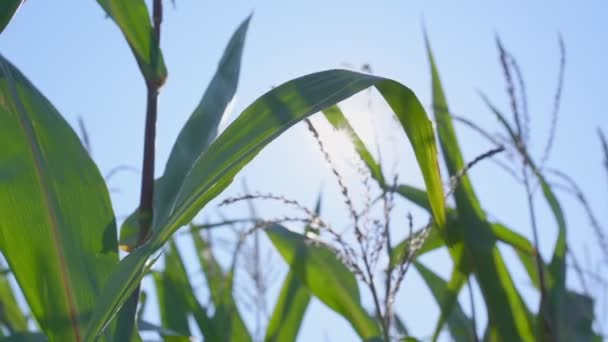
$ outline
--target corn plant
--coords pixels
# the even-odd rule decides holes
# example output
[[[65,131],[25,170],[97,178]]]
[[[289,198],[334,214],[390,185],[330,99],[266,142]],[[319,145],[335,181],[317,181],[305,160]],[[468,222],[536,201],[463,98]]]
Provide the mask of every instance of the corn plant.
[[[214,198],[230,185],[235,175],[267,145],[290,127],[311,115],[372,86],[378,90],[390,106],[408,136],[425,180],[428,201],[436,225],[442,228],[447,220],[433,130],[424,108],[410,89],[393,80],[344,70],[331,70],[310,74],[284,83],[258,98],[223,132],[218,133],[218,124],[237,87],[242,50],[249,21],[248,17],[234,34],[204,95],[177,138],[163,174],[156,180],[154,170],[157,99],[168,74],[161,49],[162,1],[154,0],[151,13],[143,0],[98,0],[99,5],[119,28],[132,51],[144,80],[147,91],[146,115],[140,203],[120,244],[131,253],[119,261],[116,221],[103,177],[73,130],[51,103],[10,61],[0,55],[0,209],[0,248],[38,326],[32,329],[19,314],[3,320],[3,332],[17,338],[40,338],[52,341],[90,341],[94,340],[133,341],[141,340],[136,319],[140,282],[160,255],[163,248],[177,230],[186,225]],[[367,340],[381,338],[378,327],[369,323],[355,304],[343,305],[358,294],[350,281],[347,295],[338,292],[328,294],[334,305],[361,323],[358,332]],[[284,242],[285,258],[302,244],[301,237],[276,229],[276,238]],[[9,0],[0,4],[0,30],[4,28],[23,1]],[[212,335],[225,315],[203,323]],[[170,243],[168,250],[168,264],[179,266]],[[160,278],[157,284],[166,284],[162,296],[170,296],[170,287]],[[215,290],[210,284],[210,290],[221,299],[224,292]],[[240,335],[231,335],[231,340],[243,340]],[[326,278],[314,286],[334,281]],[[7,285],[3,280],[2,287],[6,293]],[[15,310],[14,300],[8,306]],[[202,323],[206,316],[198,315]]]
[[[602,337],[591,329],[594,318],[592,297],[566,289],[566,225],[563,211],[554,190],[556,186],[546,180],[546,171],[533,160],[527,147],[525,112],[526,100],[515,96],[515,78],[522,77],[514,58],[498,43],[502,66],[507,80],[507,91],[512,104],[513,124],[482,94],[483,99],[507,134],[507,146],[521,158],[523,184],[527,192],[533,238],[532,242],[501,223],[488,220],[464,170],[468,168],[461,153],[453,124],[454,117],[449,110],[430,45],[427,38],[427,51],[431,67],[433,107],[442,154],[451,179],[455,208],[446,207],[447,221],[444,226],[437,225],[429,232],[426,227],[392,248],[390,261],[396,266],[403,256],[414,253],[418,256],[441,247],[447,247],[454,264],[451,279],[443,280],[418,261],[414,260],[413,264],[429,287],[442,310],[433,335],[436,340],[446,323],[453,339],[459,341],[599,341]],[[381,167],[355,132],[340,109],[334,106],[324,111],[325,116],[334,127],[347,132],[359,156],[381,188],[397,194],[432,213],[432,209],[424,191],[408,185],[395,185],[387,182]],[[557,223],[558,236],[550,262],[544,261],[538,251],[538,235],[532,196],[534,183],[539,188]],[[534,310],[527,307],[514,284],[503,258],[497,247],[498,243],[507,245],[514,250],[540,295],[539,307]],[[457,300],[458,294],[471,277],[475,277],[485,302],[488,324],[482,337],[477,336],[475,320],[464,313]],[[563,43],[560,39],[562,57],[550,135],[539,164],[544,164],[547,159],[554,135],[563,77],[564,55]],[[466,119],[455,117],[480,132],[494,144],[503,147],[485,131]],[[423,239],[422,245],[412,250],[413,241]],[[585,205],[584,198],[578,190],[577,195]],[[593,227],[599,226],[590,214]],[[524,80],[518,79],[520,87]]]
[[[382,223],[374,233],[362,233],[362,215],[354,207],[344,180],[332,162],[313,126],[308,123],[337,181],[353,224],[354,244],[346,243],[341,234],[335,231],[316,214],[294,201],[272,194],[251,194],[225,201],[229,203],[245,199],[272,200],[298,207],[306,214],[304,220],[315,223],[319,229],[316,234],[298,233],[281,226],[281,221],[294,221],[294,218],[278,218],[266,223],[265,232],[291,269],[282,289],[292,286],[291,274],[295,274],[305,288],[348,321],[362,338],[367,339],[354,312],[334,302],[337,296],[328,285],[320,286],[310,276],[320,274],[338,274],[354,283],[356,276],[369,289],[375,308],[373,318],[384,340],[406,337],[413,341],[396,315],[392,302],[408,266],[412,264],[427,284],[442,311],[431,339],[436,340],[446,325],[451,337],[458,341],[600,341],[603,337],[592,328],[594,321],[594,299],[587,293],[582,294],[566,288],[566,258],[567,248],[565,215],[555,193],[556,189],[565,189],[575,196],[583,205],[596,232],[601,251],[605,251],[606,240],[602,229],[581,191],[574,181],[561,172],[549,169],[545,165],[554,139],[561,95],[565,62],[565,49],[560,37],[561,58],[549,136],[538,162],[533,158],[529,148],[530,130],[523,78],[514,58],[497,39],[501,65],[504,72],[511,106],[512,120],[494,106],[485,95],[481,96],[506,134],[506,140],[500,142],[473,122],[450,112],[430,45],[426,40],[431,71],[434,112],[442,154],[450,177],[450,187],[444,196],[454,198],[455,208],[446,208],[446,225],[438,225],[434,220],[399,243],[391,244],[390,230]],[[493,222],[487,218],[466,171],[480,159],[492,157],[504,148],[517,157],[515,165],[521,167],[521,176],[507,164],[494,160],[526,189],[529,210],[532,241],[499,222]],[[365,176],[374,179],[383,193],[375,198],[384,200],[386,209],[391,207],[388,194],[397,194],[432,213],[433,209],[424,190],[390,181],[338,106],[331,106],[322,111],[324,116],[335,129],[346,132],[366,170]],[[550,260],[545,262],[539,251],[538,226],[533,199],[535,188],[539,189],[554,218],[558,233]],[[498,248],[499,243],[513,249],[540,297],[538,307],[530,308],[524,301]],[[466,164],[455,133],[454,120],[474,129],[498,147]],[[471,278],[477,280],[484,300],[488,324],[479,337],[475,316],[468,316],[458,302],[458,295],[466,284],[471,291]],[[416,258],[420,255],[442,247],[447,248],[454,263],[452,275],[446,282]],[[384,284],[376,283],[372,271],[376,254],[385,243],[388,260]],[[299,292],[281,293],[279,304],[289,300],[296,302]],[[360,292],[353,286],[351,290],[343,289],[340,293],[351,293],[353,298],[358,298]],[[330,243],[319,238],[323,233],[329,234]],[[606,143],[600,130],[600,137],[605,151]],[[556,183],[555,178],[569,185]],[[288,340],[296,338],[293,332]],[[307,303],[304,296],[300,303]],[[349,270],[350,276],[342,275]],[[323,284],[333,283],[328,279]],[[292,323],[289,328],[298,327]]]

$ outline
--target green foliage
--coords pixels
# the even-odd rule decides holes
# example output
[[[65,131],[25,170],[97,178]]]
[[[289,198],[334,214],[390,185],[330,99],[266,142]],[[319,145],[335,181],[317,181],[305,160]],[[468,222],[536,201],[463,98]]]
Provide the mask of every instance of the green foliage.
[[[337,258],[334,251],[309,239],[302,235],[292,232],[276,223],[265,230],[272,242],[294,273],[307,289],[329,307],[347,319],[363,340],[369,340],[379,337],[380,332],[376,324],[361,305],[358,285],[355,277]]]
[[[239,309],[234,285],[236,261],[225,271],[214,254],[214,246],[204,234],[209,229],[234,224],[239,220],[199,225],[190,223],[197,214],[230,185],[237,174],[265,147],[292,126],[321,111],[333,127],[347,133],[357,153],[384,196],[392,192],[428,211],[431,223],[395,245],[388,239],[388,270],[402,267],[403,275],[411,262],[428,286],[441,311],[432,338],[436,340],[446,324],[455,341],[477,341],[474,317],[468,317],[457,300],[462,287],[474,277],[482,293],[489,322],[482,340],[501,341],[595,341],[601,338],[593,332],[593,300],[566,288],[566,220],[554,190],[521,143],[521,134],[487,98],[483,97],[539,186],[556,222],[559,233],[550,262],[543,261],[534,244],[502,223],[489,221],[475,193],[459,143],[430,45],[426,40],[432,84],[434,114],[443,160],[454,186],[445,193],[440,172],[437,145],[431,121],[414,93],[402,84],[386,78],[343,70],[331,70],[306,75],[281,84],[252,102],[225,131],[218,135],[218,126],[237,90],[245,41],[251,17],[246,18],[235,31],[202,98],[183,127],[171,151],[163,175],[154,181],[153,216],[145,218],[136,209],[124,222],[117,240],[115,218],[104,179],[72,129],[45,97],[7,60],[0,55],[0,206],[0,248],[41,332],[29,330],[28,317],[18,303],[6,272],[0,273],[0,337],[5,340],[34,341],[140,341],[139,331],[155,331],[166,341],[188,341],[195,333],[189,323],[190,316],[207,341],[256,341]],[[302,235],[276,222],[260,222],[256,217],[254,230],[263,226],[267,237],[289,267],[264,335],[264,341],[295,341],[313,296],[347,320],[363,341],[382,341],[394,330],[403,341],[415,341],[397,314],[383,317],[376,297],[377,315],[372,317],[362,304],[358,280],[362,273],[340,259],[336,249],[316,238],[324,232],[310,221]],[[379,164],[336,103],[374,86],[393,111],[411,145],[424,180],[425,190],[404,184],[389,184]],[[97,0],[120,29],[136,59],[149,91],[160,88],[168,74],[158,42],[161,18],[156,8],[152,19],[145,1]],[[542,299],[538,310],[530,310],[524,302],[497,247],[503,243],[514,250]],[[209,293],[209,303],[201,303],[174,236],[178,230],[186,225]],[[142,321],[137,309],[141,279],[153,275],[160,325]],[[422,254],[446,247],[454,266],[447,282],[415,259]],[[0,7],[0,33],[4,30],[22,1],[5,0]],[[159,257],[164,257],[164,270],[150,270]],[[144,219],[151,219],[151,231],[145,236]],[[385,312],[392,299],[388,280]],[[118,247],[131,254],[119,261]],[[455,207],[445,206],[451,196]],[[320,214],[320,200],[313,216]]]
[[[0,217],[0,249],[6,259],[40,326],[51,340],[81,340],[104,283],[118,261],[115,220],[106,186],[101,175],[76,135],[46,98],[7,60],[0,56],[0,144],[3,148],[0,163],[2,167],[0,206],[6,210]],[[24,233],[21,229],[25,227],[34,231]]]
[[[295,341],[299,331],[303,318],[311,299],[311,294],[306,284],[298,276],[296,267],[291,267],[284,281],[278,299],[266,330],[266,334],[264,339],[266,342]],[[320,194],[315,207],[315,215],[320,215],[321,207],[321,198]],[[310,226],[305,227],[305,233],[319,233],[318,229]],[[295,261],[300,262],[300,258]]]

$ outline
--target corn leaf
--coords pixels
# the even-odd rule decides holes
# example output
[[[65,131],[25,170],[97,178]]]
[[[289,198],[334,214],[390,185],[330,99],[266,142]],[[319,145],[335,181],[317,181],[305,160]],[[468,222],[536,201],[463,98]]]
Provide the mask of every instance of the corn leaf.
[[[225,49],[217,70],[199,104],[190,117],[179,134],[168,159],[163,177],[157,182],[158,194],[155,199],[154,207],[155,211],[155,221],[161,221],[166,220],[175,203],[180,190],[183,186],[186,178],[192,171],[198,159],[208,148],[217,136],[219,124],[236,92],[239,78],[241,62],[247,30],[251,17],[247,17],[234,33]],[[161,228],[155,224],[155,228]]]
[[[188,285],[188,277],[176,247],[175,242],[171,241],[164,254],[165,258],[165,268],[163,272],[159,272],[153,273],[155,283],[157,291],[158,303],[161,318],[162,326],[181,335],[186,336],[190,336],[190,330],[188,324],[188,315],[190,308],[184,293],[188,291],[192,292]]]
[[[404,127],[412,145],[426,184],[435,221],[439,224],[445,223],[445,212],[441,180],[437,166],[436,149],[432,127],[422,106],[411,90],[397,82],[379,77],[341,70],[334,70],[311,74],[295,79],[273,89],[254,102],[198,157],[179,190],[166,220],[154,220],[153,234],[149,242],[123,259],[111,277],[99,300],[88,330],[89,337],[97,336],[111,319],[140,281],[148,258],[158,251],[177,229],[186,224],[211,200],[221,193],[232,181],[236,174],[269,143],[294,124],[319,111],[371,86],[375,86],[387,101]]]
[[[213,325],[207,314],[207,310],[200,304],[195,295],[195,290],[190,283],[183,259],[180,256],[175,243],[171,241],[166,255],[165,268],[163,272],[154,274],[155,282],[157,290],[162,324],[172,334],[162,333],[166,340],[169,339],[182,338],[189,335],[188,314],[192,314],[201,332],[206,340],[217,340]]]
[[[97,0],[100,6],[104,9],[106,13],[118,26],[122,32],[135,56],[139,67],[146,80],[159,84],[163,84],[167,76],[167,72],[160,48],[155,46],[152,40],[152,34],[153,30],[150,15],[146,4],[144,0],[131,0],[127,1],[119,0]]]
[[[0,5],[0,33],[2,33],[10,21],[21,4],[22,4],[23,0],[4,0]]]
[[[279,296],[268,325],[265,338],[265,342],[295,341],[311,298],[310,292],[298,277],[294,270],[289,269],[284,281]],[[320,216],[321,200],[321,195],[319,195],[315,208],[315,214]],[[307,225],[305,232],[311,231],[317,233],[317,230]]]
[[[436,274],[419,262],[413,262],[414,266],[417,270],[431,291],[433,296],[440,307],[442,312],[447,318],[447,326],[454,341],[477,341],[473,327],[473,322],[464,312],[457,300],[457,293],[466,280],[461,277],[454,278],[448,283]]]
[[[6,275],[0,275],[0,326],[4,326],[11,334],[17,332],[23,332],[28,330],[27,319],[24,314],[16,299],[12,288]]]
[[[370,171],[373,178],[378,182],[381,187],[390,191],[395,191],[409,200],[430,211],[430,205],[427,194],[423,191],[411,186],[401,185],[394,188],[386,184],[379,165],[373,158],[346,118],[337,106],[324,110],[325,116],[334,127],[347,133],[361,159]],[[448,208],[448,218],[444,236],[440,232],[439,227],[432,225],[425,241],[416,255],[419,255],[443,246],[448,242],[448,246],[462,240],[462,232],[464,228],[458,218],[455,210]],[[502,241],[512,246],[528,271],[533,282],[537,279],[537,272],[534,263],[535,253],[531,245],[525,238],[503,226],[492,226],[491,228],[494,238]],[[394,256],[391,261],[394,265],[403,261],[410,253],[411,240],[419,238],[423,231],[419,231],[395,246],[392,252]],[[460,246],[452,253],[454,259],[466,260],[470,262],[471,258],[467,259],[462,255],[462,243]],[[435,92],[438,102],[445,101],[440,85],[436,86]],[[462,157],[457,155],[453,157],[451,162],[463,166]],[[440,330],[446,316],[442,315],[436,329],[436,337]],[[458,264],[459,269],[472,269],[472,264],[464,265]],[[504,265],[500,254],[494,253],[498,260],[498,265]],[[505,278],[509,289],[514,289],[510,278]],[[449,121],[448,128],[443,130],[445,135],[449,135],[451,124]],[[512,294],[512,299],[522,302],[518,294]],[[474,196],[472,188],[469,183],[469,193]],[[460,152],[452,148],[451,153]],[[482,224],[486,226],[485,218]],[[502,272],[505,277],[509,275]],[[486,282],[490,282],[489,276]],[[456,298],[456,293],[452,299]]]
[[[213,341],[253,341],[240,314],[233,296],[233,269],[226,273],[224,272],[212,253],[211,245],[198,234],[193,232],[192,236],[196,250],[199,262],[205,275],[213,304],[215,308],[215,313],[210,322],[213,327]]]
[[[456,239],[461,239],[465,252],[471,257],[453,260],[469,261],[472,265],[463,265],[455,262],[454,269],[471,268],[475,274],[487,307],[492,339],[503,341],[534,341],[534,330],[530,315],[514,284],[501,255],[496,246],[496,239],[482,209],[467,175],[459,177],[459,182],[454,195],[461,231],[457,232]],[[451,177],[458,175],[460,170],[464,169],[466,165],[462,156],[443,89],[428,39],[426,39],[428,56],[431,66],[433,97],[433,107],[436,121],[439,140],[446,166]],[[441,327],[437,326],[435,333],[436,339]]]
[[[349,321],[355,330],[363,340],[369,340],[380,336],[380,332],[376,323],[367,313],[361,305],[358,285],[355,277],[337,257],[334,251],[325,246],[308,239],[303,235],[292,232],[277,224],[272,224],[265,230],[273,244],[298,278],[309,290],[313,294],[329,307],[341,315]]]
[[[216,71],[200,102],[180,132],[170,154],[163,176],[155,181],[154,216],[157,221],[165,218],[185,177],[191,169],[197,158],[203,153],[216,138],[219,124],[235,94],[237,88],[243,51],[246,35],[251,17],[247,17],[234,33],[225,49]],[[137,242],[139,231],[137,212],[133,212],[125,221],[121,227],[120,240],[120,248],[130,252]]]
[[[549,327],[538,326],[539,338],[545,338],[547,334],[561,341],[567,341],[571,334],[580,332],[569,316],[569,304],[578,305],[579,301],[568,304],[567,299],[569,295],[566,286],[566,265],[565,260],[567,249],[566,235],[567,231],[565,219],[561,206],[551,187],[546,181],[542,173],[524,149],[522,154],[533,174],[537,179],[541,187],[543,195],[554,217],[558,227],[558,235],[552,258],[546,273],[546,287],[547,294],[546,303],[541,302],[539,313],[540,321],[547,320]],[[518,144],[517,135],[502,113],[482,94],[483,100],[507,132],[512,142]],[[592,336],[590,330],[587,335]]]
[[[81,341],[97,299],[108,276],[118,261],[115,220],[104,180],[75,133],[51,104],[14,66],[0,55],[0,144],[3,148],[0,154],[0,207],[4,211],[0,218],[0,248],[42,330],[51,340],[66,341]]]

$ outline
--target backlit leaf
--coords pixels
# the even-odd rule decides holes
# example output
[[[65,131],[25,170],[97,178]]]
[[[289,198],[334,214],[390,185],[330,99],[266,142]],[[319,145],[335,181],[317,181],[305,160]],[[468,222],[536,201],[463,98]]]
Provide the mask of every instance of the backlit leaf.
[[[108,276],[118,261],[115,220],[104,180],[75,133],[51,104],[14,66],[0,55],[0,185],[0,247],[40,327],[51,340],[64,341],[82,341],[92,311]]]

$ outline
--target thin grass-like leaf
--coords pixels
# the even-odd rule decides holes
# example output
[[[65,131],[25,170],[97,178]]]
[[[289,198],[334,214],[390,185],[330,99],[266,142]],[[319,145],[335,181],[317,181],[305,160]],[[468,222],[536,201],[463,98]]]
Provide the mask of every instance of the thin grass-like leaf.
[[[210,322],[213,326],[213,331],[215,335],[213,341],[252,341],[252,338],[240,314],[235,302],[233,292],[233,279],[234,275],[233,270],[225,273],[216,259],[213,254],[210,244],[196,232],[192,232],[192,236],[196,250],[199,262],[205,275],[213,304],[215,308],[215,313]]]
[[[297,336],[306,311],[310,302],[311,295],[305,284],[299,279],[295,271],[290,269],[286,276],[266,331],[265,342],[295,341]],[[317,203],[315,207],[315,215],[320,215],[321,195],[319,195]],[[305,228],[305,232],[315,230],[309,226]]]
[[[188,315],[190,308],[184,293],[193,290],[187,286],[188,276],[180,257],[174,241],[171,241],[164,254],[165,258],[165,271],[153,273],[155,283],[157,291],[158,303],[162,326],[181,335],[187,336],[191,335],[188,323]]]
[[[527,309],[516,289],[502,257],[496,246],[496,239],[482,209],[467,175],[460,175],[454,195],[461,231],[456,233],[456,239],[461,239],[465,253],[471,256],[467,258],[455,258],[455,253],[451,250],[452,255],[455,262],[454,269],[461,269],[468,268],[474,271],[483,296],[487,305],[492,338],[505,341],[532,341],[534,337],[534,328]],[[464,159],[461,153],[443,89],[428,39],[425,37],[428,55],[431,66],[433,97],[433,105],[439,140],[447,168],[451,177],[457,176],[465,167]],[[471,262],[469,266],[460,264],[456,260]],[[435,332],[435,339],[441,329],[438,325]]]

